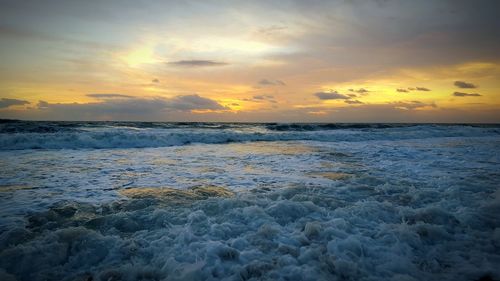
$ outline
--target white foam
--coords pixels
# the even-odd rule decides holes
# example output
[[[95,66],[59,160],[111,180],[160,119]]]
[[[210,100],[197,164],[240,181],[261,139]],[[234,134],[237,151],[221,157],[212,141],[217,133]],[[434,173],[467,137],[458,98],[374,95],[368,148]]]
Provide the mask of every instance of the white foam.
[[[314,141],[243,143],[138,149],[71,150],[9,151],[1,151],[3,172],[0,184],[37,186],[36,189],[10,189],[0,194],[3,232],[0,236],[0,277],[22,280],[68,280],[93,278],[99,280],[475,280],[485,276],[499,280],[500,246],[499,193],[500,139],[496,136],[472,135],[468,137],[448,137],[427,139],[323,142]],[[188,201],[179,203],[148,198],[124,198],[116,191],[131,187],[174,187],[186,189],[199,185],[223,186],[237,192],[235,197]],[[326,172],[349,174],[338,179],[320,176]],[[27,220],[6,220],[7,216]]]

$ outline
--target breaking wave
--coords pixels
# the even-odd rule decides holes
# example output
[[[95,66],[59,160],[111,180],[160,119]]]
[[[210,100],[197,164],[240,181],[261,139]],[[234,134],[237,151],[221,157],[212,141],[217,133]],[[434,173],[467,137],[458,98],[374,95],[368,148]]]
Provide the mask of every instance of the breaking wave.
[[[500,135],[500,128],[495,126],[441,125],[404,125],[382,124],[252,124],[196,123],[175,123],[89,122],[85,123],[43,122],[32,122],[28,125],[24,122],[18,126],[11,124],[1,124],[0,137],[0,150],[47,149],[82,149],[137,148],[179,146],[195,143],[212,144],[219,144],[235,142],[262,141],[318,141],[325,142],[381,140],[422,139],[441,137],[482,136]]]

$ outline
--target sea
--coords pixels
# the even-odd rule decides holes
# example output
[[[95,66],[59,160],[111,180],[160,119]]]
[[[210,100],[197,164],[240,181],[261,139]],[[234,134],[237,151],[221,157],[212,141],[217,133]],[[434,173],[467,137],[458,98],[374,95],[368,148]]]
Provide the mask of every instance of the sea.
[[[62,122],[1,120],[0,125],[0,280],[80,280],[84,281],[151,280],[457,280],[500,280],[500,124],[357,124],[103,122]]]

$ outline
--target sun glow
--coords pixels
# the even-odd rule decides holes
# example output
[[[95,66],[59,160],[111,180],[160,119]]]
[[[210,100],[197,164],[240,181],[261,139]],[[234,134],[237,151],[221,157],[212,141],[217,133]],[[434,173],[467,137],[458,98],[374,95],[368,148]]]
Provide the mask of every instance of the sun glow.
[[[143,46],[126,53],[119,56],[121,60],[125,62],[129,67],[136,67],[145,64],[152,64],[160,62],[161,60],[155,56],[154,48],[151,46]]]

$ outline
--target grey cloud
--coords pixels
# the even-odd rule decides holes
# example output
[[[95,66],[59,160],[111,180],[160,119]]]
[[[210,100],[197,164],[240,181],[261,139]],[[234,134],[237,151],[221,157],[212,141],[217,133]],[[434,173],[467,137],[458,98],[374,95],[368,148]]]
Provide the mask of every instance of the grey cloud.
[[[432,91],[430,89],[423,87],[416,87],[416,90],[419,91]]]
[[[428,123],[452,123],[461,122],[466,123],[470,122],[489,123],[500,122],[500,117],[497,110],[493,109],[487,109],[480,111],[461,109],[440,108],[433,106],[434,110],[409,110],[406,108],[402,109],[400,104],[396,105],[392,104],[362,104],[364,105],[338,107],[334,109],[322,108],[302,108],[293,112],[294,121],[302,122],[309,121],[319,121],[330,122],[334,120],[337,122],[396,122],[411,123],[421,122]],[[320,116],[306,114],[310,111],[326,111],[327,114]]]
[[[400,102],[390,104],[361,104],[354,106],[347,105],[334,108],[322,106],[287,110],[272,109],[268,108],[264,110],[232,112],[227,111],[196,114],[186,111],[153,110],[149,110],[144,114],[117,112],[111,114],[107,111],[103,112],[98,110],[85,111],[96,107],[83,108],[81,103],[76,107],[70,107],[75,104],[66,104],[66,106],[55,109],[54,104],[48,104],[53,108],[46,110],[30,110],[24,113],[14,110],[0,110],[1,117],[14,119],[25,118],[36,120],[125,120],[148,121],[194,121],[201,122],[205,121],[254,122],[332,122],[332,119],[336,122],[405,122],[409,123],[422,122],[430,123],[443,122],[455,122],[500,123],[500,117],[497,109],[472,110],[462,109],[439,108],[433,104],[428,105],[436,108],[432,110],[408,110],[408,107],[422,106],[424,103],[417,104],[413,102]],[[311,111],[325,111],[327,114],[321,116],[308,114]],[[148,104],[146,108],[151,109],[152,105]],[[109,100],[114,103],[120,100]]]
[[[19,105],[23,105],[31,103],[25,100],[14,99],[6,98],[2,98],[0,101],[0,109],[3,108],[7,108],[11,106]]]
[[[275,35],[273,34],[279,33],[287,29],[287,27],[285,26],[272,25],[272,26],[261,28],[258,29],[257,32],[268,36]]]
[[[251,99],[245,99],[243,100],[258,102],[262,101],[266,101],[272,103],[277,103],[277,101],[275,100],[273,95],[256,95]]]
[[[258,82],[260,85],[274,85],[274,82],[272,82],[266,79],[263,79]]]
[[[425,107],[431,107],[435,108],[438,106],[434,103],[426,103],[419,101],[401,101],[397,102],[393,102],[388,104],[390,105],[397,109],[411,110],[420,108]]]
[[[38,101],[37,108],[40,114],[58,119],[63,118],[94,120],[141,120],[145,119],[152,120],[162,120],[174,113],[189,113],[193,110],[228,110],[229,108],[223,106],[214,100],[202,97],[196,94],[190,95],[182,95],[171,98],[151,98],[153,99],[138,98],[103,99],[97,102],[85,103],[49,103],[45,101]]]
[[[168,62],[169,65],[172,65],[186,67],[206,67],[223,66],[228,64],[224,62],[222,62],[210,60],[180,60],[178,61]]]
[[[364,103],[358,100],[345,100],[344,102],[348,104],[364,104]]]
[[[406,88],[399,88],[395,90],[398,92],[402,92],[407,93],[411,91],[431,91],[431,89],[424,87],[407,87],[409,88],[404,89]]]
[[[202,97],[196,94],[192,95],[188,95],[178,96],[174,98],[167,101],[167,108],[179,110],[225,110],[230,109],[223,106],[217,102],[211,99]]]
[[[155,78],[156,79],[154,79],[150,82],[155,83],[160,83],[160,80]]]
[[[120,94],[108,93],[96,93],[94,94],[87,94],[88,98],[89,97],[100,99],[121,98],[135,98],[132,96]]]
[[[164,99],[119,99],[115,100],[111,99],[106,99],[100,102],[82,103],[49,103],[45,101],[40,101],[37,105],[39,110],[54,111],[61,113],[65,113],[70,116],[73,114],[78,114],[82,112],[89,114],[105,115],[126,114],[133,115],[138,114],[142,114],[154,111],[164,110],[169,105],[168,100]]]
[[[274,96],[270,95],[257,95],[253,96],[254,99],[258,99],[262,100],[267,99],[274,99]]]
[[[293,18],[299,15],[304,19],[304,28],[312,27],[292,43],[302,44],[303,49],[315,51],[319,49],[318,57],[327,62],[337,63],[345,61],[362,65],[368,64],[368,57],[375,68],[381,64],[416,65],[467,61],[491,58],[498,59],[498,51],[500,44],[500,33],[498,17],[499,1],[489,0],[471,1],[459,0],[457,1],[383,1],[384,5],[377,5],[382,1],[315,1],[313,6],[307,1],[295,1],[237,2],[232,5],[234,9],[256,16],[264,23],[271,22],[290,23],[293,31]],[[135,26],[139,23],[147,28],[154,31],[157,25],[168,31],[168,21],[160,20],[182,16],[186,23],[194,24],[199,22],[191,19],[191,15],[202,15],[206,13],[206,5],[193,3],[189,5],[172,1],[148,1],[146,6],[142,3],[130,2],[126,5],[113,1],[98,4],[101,9],[96,9],[95,1],[82,1],[76,4],[72,1],[3,1],[1,16],[15,15],[17,25],[38,26],[45,27],[44,21],[53,22],[57,26],[79,19],[83,23],[117,22],[123,24],[125,29]],[[213,4],[209,5],[217,15],[215,23],[224,23],[227,8],[225,4]],[[284,28],[279,25],[259,29],[264,34],[280,32]],[[339,48],[339,52],[331,54],[331,46]],[[71,34],[70,30],[61,31],[48,33],[66,33]],[[270,13],[279,10],[280,14]]]
[[[477,93],[473,93],[469,94],[469,93],[458,92],[454,92],[453,95],[454,96],[458,97],[462,97],[477,96],[475,97],[479,96],[483,96]]]
[[[356,90],[354,89],[349,89],[349,91],[358,93],[362,94],[370,92],[369,91],[363,88],[361,88]]]
[[[470,83],[463,81],[455,81],[454,84],[456,87],[461,88],[477,88],[478,86],[472,83]]]
[[[314,94],[317,97],[321,100],[327,100],[344,99],[349,99],[349,97],[345,95],[341,94],[340,94],[336,91],[332,92],[318,92]]]
[[[283,81],[279,80],[275,80],[261,79],[258,83],[259,85],[266,86],[276,86],[274,85],[282,86],[286,85]]]
[[[44,109],[49,107],[50,106],[48,102],[40,100],[37,104],[37,107],[40,109]]]

